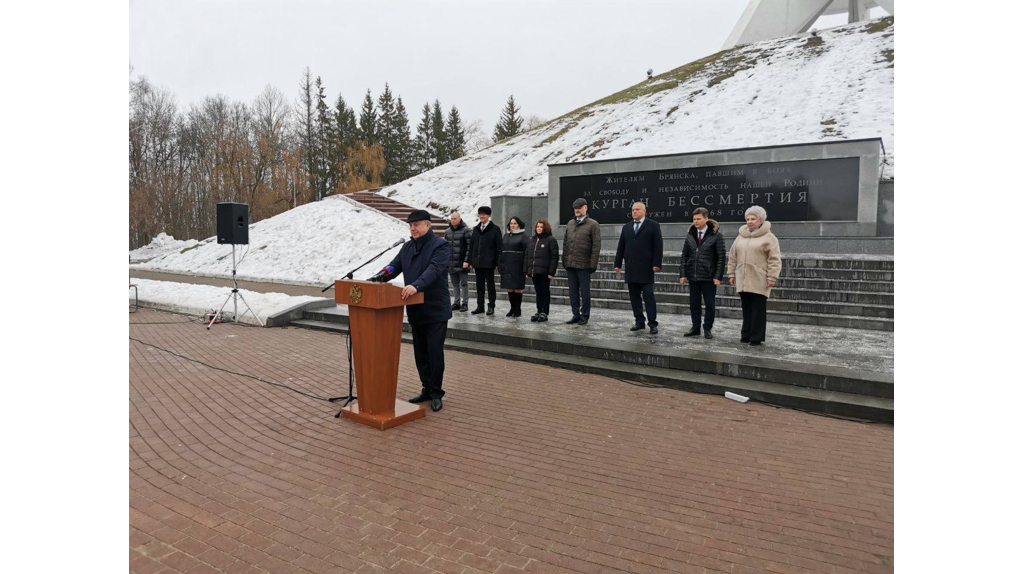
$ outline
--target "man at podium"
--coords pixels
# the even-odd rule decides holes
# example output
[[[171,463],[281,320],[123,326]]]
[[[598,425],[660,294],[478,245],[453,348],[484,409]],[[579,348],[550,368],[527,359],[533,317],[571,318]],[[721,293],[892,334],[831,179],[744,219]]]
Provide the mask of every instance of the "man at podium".
[[[418,293],[424,293],[424,303],[406,306],[408,319],[412,331],[415,361],[422,385],[422,392],[408,401],[412,403],[431,401],[431,409],[436,412],[442,409],[444,362],[443,347],[447,333],[447,322],[452,316],[447,274],[451,254],[448,242],[433,233],[429,213],[422,210],[415,210],[407,217],[412,241],[406,242],[388,267],[387,281],[402,273],[406,287],[402,290],[402,300]]]

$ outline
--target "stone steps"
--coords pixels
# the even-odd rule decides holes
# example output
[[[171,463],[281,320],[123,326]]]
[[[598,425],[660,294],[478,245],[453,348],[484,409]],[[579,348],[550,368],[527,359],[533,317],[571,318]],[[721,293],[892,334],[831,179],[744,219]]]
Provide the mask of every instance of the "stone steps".
[[[419,208],[412,207],[379,195],[370,191],[361,191],[347,195],[352,199],[395,218],[403,221],[414,211]],[[436,235],[443,237],[445,231],[448,227],[448,222],[441,217],[431,216],[432,229]]]
[[[764,357],[753,357],[720,352],[702,351],[681,352],[677,349],[614,341],[604,341],[546,333],[542,335],[510,332],[499,324],[488,328],[454,322],[449,323],[446,348],[471,353],[536,363],[552,367],[599,374],[627,381],[635,381],[689,391],[720,395],[729,391],[775,405],[853,418],[890,422],[894,421],[893,375],[825,365],[807,364]],[[292,326],[344,333],[348,331],[348,317],[343,310],[328,309],[305,312],[303,319],[291,322]],[[404,325],[403,341],[411,342],[408,325]]]

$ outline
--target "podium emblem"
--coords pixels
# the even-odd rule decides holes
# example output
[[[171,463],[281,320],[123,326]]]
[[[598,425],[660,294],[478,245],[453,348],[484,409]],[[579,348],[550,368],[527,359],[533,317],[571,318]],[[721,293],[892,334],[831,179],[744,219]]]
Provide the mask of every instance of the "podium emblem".
[[[363,295],[362,288],[358,285],[353,285],[350,289],[349,294],[352,304],[359,304],[361,301]]]

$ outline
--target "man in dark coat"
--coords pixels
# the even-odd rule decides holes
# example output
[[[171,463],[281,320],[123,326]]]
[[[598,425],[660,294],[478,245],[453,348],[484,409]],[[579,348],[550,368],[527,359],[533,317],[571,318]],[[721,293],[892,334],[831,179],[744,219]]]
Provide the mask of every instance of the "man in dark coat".
[[[490,221],[491,208],[487,206],[481,206],[478,211],[479,224],[473,228],[473,232],[471,240],[469,264],[474,268],[476,275],[477,308],[471,314],[484,313],[484,292],[486,287],[488,299],[487,315],[493,315],[496,298],[496,291],[494,279],[494,271],[498,264],[502,248],[502,233],[496,224]]]
[[[693,211],[693,224],[689,227],[682,251],[680,265],[680,284],[689,284],[690,304],[692,327],[684,336],[695,336],[700,333],[701,319],[701,299],[703,298],[705,309],[703,322],[705,337],[709,339],[713,338],[712,332],[715,316],[715,302],[717,287],[724,277],[726,266],[725,240],[719,231],[719,226],[717,222],[708,218],[709,214],[707,209],[700,207]]]
[[[387,281],[403,274],[405,285],[402,291],[402,300],[421,292],[425,295],[423,304],[406,306],[413,339],[414,355],[422,386],[422,393],[408,400],[413,404],[430,400],[433,412],[442,409],[442,381],[445,367],[443,349],[447,331],[447,321],[453,317],[446,274],[450,261],[450,248],[447,242],[433,233],[429,212],[418,210],[412,212],[408,218],[412,240],[405,243],[399,252],[385,269]]]
[[[566,324],[587,325],[590,314],[590,282],[592,273],[596,271],[599,262],[601,245],[600,228],[598,222],[587,216],[588,204],[584,198],[578,198],[573,203],[575,218],[567,222],[563,243],[563,264],[566,269],[569,286],[570,304],[573,316]]]
[[[645,328],[644,306],[647,312],[646,323],[653,335],[658,333],[657,311],[654,293],[655,273],[661,271],[663,252],[663,237],[658,223],[646,218],[646,205],[641,202],[635,202],[632,207],[632,220],[624,225],[620,234],[613,270],[622,274],[623,259],[625,259],[625,278],[636,323],[629,331],[639,331]]]
[[[454,301],[452,305],[452,310],[467,311],[469,294],[468,285],[470,247],[472,234],[472,229],[467,226],[458,212],[452,212],[449,228],[445,232],[445,238],[451,249],[451,261],[449,271],[449,277],[451,281],[454,293]]]

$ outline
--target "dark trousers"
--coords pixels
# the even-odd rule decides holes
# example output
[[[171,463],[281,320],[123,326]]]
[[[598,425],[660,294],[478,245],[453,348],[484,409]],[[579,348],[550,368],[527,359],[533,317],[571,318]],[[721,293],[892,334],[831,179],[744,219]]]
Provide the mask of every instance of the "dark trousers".
[[[442,382],[445,366],[443,348],[447,332],[447,321],[434,323],[410,325],[413,339],[414,357],[424,393],[428,393],[431,399],[442,397],[445,393],[442,389]]]
[[[476,278],[477,304],[478,308],[484,308],[484,298],[485,284],[490,308],[495,306],[496,296],[495,280],[494,278],[495,268],[475,268]]]
[[[458,304],[464,301],[468,304],[469,295],[468,280],[468,269],[462,269],[457,271],[450,271],[449,276],[453,287],[454,303]]]
[[[535,274],[532,279],[536,294],[536,304],[538,313],[548,315],[550,306],[550,280],[546,274]]]
[[[700,329],[701,323],[701,301],[703,298],[704,308],[704,316],[703,327],[705,332],[710,331],[713,327],[715,316],[715,306],[717,287],[712,281],[689,281],[689,300],[692,324],[693,329]]]
[[[741,330],[741,339],[753,342],[764,342],[766,335],[766,322],[767,296],[754,293],[740,292],[743,320]]]
[[[630,300],[635,319],[636,324],[642,326],[645,324],[644,307],[646,307],[647,315],[647,326],[654,327],[658,326],[657,317],[656,303],[654,295],[654,283],[627,283]]]
[[[584,269],[570,269],[566,269],[568,278],[570,303],[573,317],[579,317],[589,319],[591,299],[590,294],[590,286],[591,274],[590,270]]]

